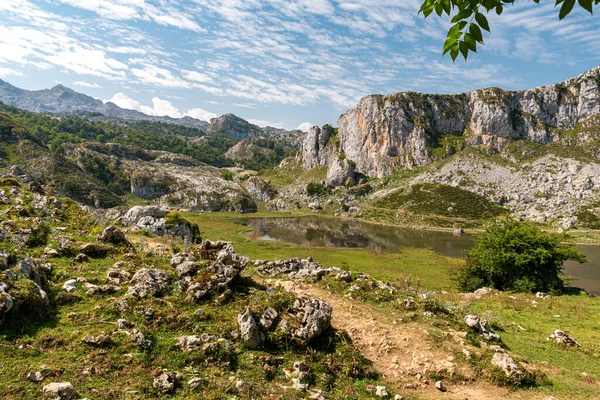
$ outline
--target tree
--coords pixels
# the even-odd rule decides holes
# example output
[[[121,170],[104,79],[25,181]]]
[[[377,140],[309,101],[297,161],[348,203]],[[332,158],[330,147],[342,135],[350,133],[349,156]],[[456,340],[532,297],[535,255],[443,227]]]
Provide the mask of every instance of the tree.
[[[573,245],[563,243],[566,235],[546,232],[531,222],[523,222],[508,218],[502,218],[491,224],[486,228],[486,232],[476,239],[474,247],[466,253],[466,263],[459,271],[457,278],[460,289],[464,291],[472,291],[485,286],[501,290],[532,291],[560,291],[565,287],[560,275],[565,261],[572,260],[585,263],[585,256],[576,250]]]
[[[443,54],[449,53],[454,62],[461,53],[466,61],[469,52],[477,52],[477,44],[484,44],[483,37],[483,31],[491,32],[486,15],[494,10],[497,15],[501,15],[506,5],[514,4],[516,0],[425,0],[419,11],[427,19],[434,11],[440,18],[445,14],[451,17],[451,27],[448,32],[443,48]],[[560,6],[558,18],[561,20],[571,13],[576,3],[582,8],[593,14],[593,8],[600,4],[600,0],[556,0],[555,7]],[[541,0],[530,0],[539,5]]]

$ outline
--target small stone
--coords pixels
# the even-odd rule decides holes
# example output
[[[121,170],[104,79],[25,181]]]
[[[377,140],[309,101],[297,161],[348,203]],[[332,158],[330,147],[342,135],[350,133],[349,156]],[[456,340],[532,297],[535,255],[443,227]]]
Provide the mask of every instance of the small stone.
[[[191,390],[196,390],[199,386],[203,384],[204,380],[201,378],[197,377],[189,380],[187,383]]]
[[[240,379],[241,380],[237,380],[236,385],[235,385],[238,390],[242,389],[245,385],[245,381],[244,381]]]
[[[31,371],[28,375],[27,379],[30,381],[37,383],[41,382],[45,379],[44,378],[41,372],[37,371]]]
[[[82,342],[92,346],[99,347],[104,347],[109,345],[112,344],[112,339],[105,333],[101,333],[101,334],[97,336],[87,335],[82,339]]]
[[[403,397],[402,396],[397,394],[396,396],[395,394],[394,400],[403,400]]]
[[[177,382],[182,379],[182,374],[177,372],[173,372],[169,373],[164,372],[153,380],[153,387],[160,393],[164,394],[169,393],[173,391]]]
[[[129,329],[134,327],[135,325],[134,323],[129,321],[125,319],[118,319],[117,324],[118,328],[121,329]]]
[[[442,380],[435,382],[435,388],[442,392],[446,392],[447,390],[444,385]]]
[[[77,285],[77,279],[70,279],[63,284],[63,289],[69,293],[73,292],[77,290],[76,283]]]
[[[70,382],[53,382],[43,387],[42,390],[45,396],[53,400],[69,400],[74,399],[76,394],[74,388]]]
[[[203,309],[198,309],[194,312],[194,316],[199,318],[203,317],[205,313]]]
[[[385,386],[376,386],[375,395],[381,398],[388,397],[389,395]]]

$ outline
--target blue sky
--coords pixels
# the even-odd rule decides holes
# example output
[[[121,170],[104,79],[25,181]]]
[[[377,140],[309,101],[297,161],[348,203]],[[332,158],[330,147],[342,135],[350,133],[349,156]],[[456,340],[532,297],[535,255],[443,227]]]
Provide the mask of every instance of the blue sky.
[[[407,90],[434,93],[456,93],[491,86],[516,89],[554,83],[579,74],[600,64],[600,18],[579,11],[560,22],[550,0],[539,6],[524,0],[509,8],[501,18],[490,16],[492,32],[483,47],[466,62],[441,57],[441,49],[449,21],[436,18],[424,20],[416,15],[421,2],[417,0],[6,0],[0,0],[0,77],[17,86],[31,90],[51,87],[59,83],[97,98],[151,114],[177,117],[187,115],[206,120],[213,116],[231,112],[258,124],[289,128],[335,122],[341,113],[355,105],[363,95]]]

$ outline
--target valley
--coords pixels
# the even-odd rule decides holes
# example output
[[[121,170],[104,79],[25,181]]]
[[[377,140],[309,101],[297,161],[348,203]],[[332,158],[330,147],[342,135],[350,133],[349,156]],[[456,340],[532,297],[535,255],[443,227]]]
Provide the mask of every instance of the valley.
[[[455,95],[429,95],[410,92],[367,96],[339,118],[336,125],[313,126],[306,132],[260,127],[229,113],[209,121],[151,116],[99,101],[62,86],[43,91],[24,91],[4,82],[0,86],[0,316],[0,347],[6,351],[0,370],[0,397],[8,399],[75,398],[154,399],[308,398],[313,399],[589,399],[600,393],[598,316],[600,312],[600,267],[597,247],[600,239],[600,66],[564,82],[520,92],[493,88]],[[524,230],[494,243],[497,248],[481,257],[512,256],[503,246],[527,249],[530,234],[543,245],[513,263],[544,262],[564,249],[565,268],[551,281],[524,279],[500,291],[473,279],[474,290],[461,290],[461,274],[478,262],[472,251],[496,229],[513,225]],[[588,260],[580,265],[568,252],[576,242]]]

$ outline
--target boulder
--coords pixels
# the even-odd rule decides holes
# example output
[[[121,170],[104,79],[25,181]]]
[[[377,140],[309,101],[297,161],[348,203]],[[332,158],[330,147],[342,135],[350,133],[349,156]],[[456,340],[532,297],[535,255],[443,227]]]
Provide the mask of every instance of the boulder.
[[[333,187],[345,186],[346,187],[353,186],[355,182],[355,170],[356,166],[355,163],[344,158],[345,159],[339,160],[334,160],[332,164],[329,167],[326,177],[326,185]]]
[[[265,338],[263,333],[260,330],[254,314],[248,307],[243,314],[238,315],[238,321],[240,332],[240,336],[245,346],[250,349],[254,349],[264,342]]]
[[[561,330],[555,330],[555,332],[549,336],[547,340],[550,340],[555,342],[556,344],[570,346],[581,346],[579,342],[574,338],[570,336],[565,332]]]
[[[493,356],[491,361],[492,365],[498,367],[503,370],[507,378],[513,379],[519,381],[524,378],[525,374],[524,372],[507,353],[500,352],[496,352]]]
[[[270,307],[269,306],[263,313],[260,319],[259,323],[261,327],[267,330],[269,330],[274,324],[278,316],[278,315],[277,311]]]
[[[4,282],[0,282],[0,316],[5,313],[6,313],[12,309],[13,303],[12,297],[6,292],[7,288],[6,284]]]
[[[298,320],[298,327],[291,330],[292,335],[307,342],[320,334],[331,326],[332,308],[328,305],[318,299],[310,299],[305,297],[301,297],[296,299],[292,307],[292,312]]]
[[[142,218],[146,217],[150,217],[155,220],[162,218],[170,211],[170,208],[162,206],[135,206],[128,210],[126,214],[119,219],[121,223],[126,226],[133,226],[137,224]]]
[[[154,379],[153,384],[154,389],[161,394],[166,394],[172,392],[174,389],[176,384],[183,378],[183,374],[176,372],[172,372],[168,373],[164,372]]]
[[[100,244],[94,243],[88,243],[82,245],[78,248],[78,252],[87,256],[92,257],[102,257],[106,255],[109,251],[107,247]]]
[[[27,377],[28,380],[35,383],[39,383],[43,381],[44,379],[44,377],[41,372],[37,371],[30,371]]]
[[[65,281],[62,287],[63,287],[63,289],[69,293],[73,292],[77,290],[76,283],[77,285],[77,279],[72,279]]]
[[[44,395],[52,400],[70,400],[75,398],[76,394],[73,385],[69,382],[54,382],[44,386],[42,389]]]
[[[121,230],[114,226],[110,226],[105,228],[103,232],[98,236],[98,240],[105,243],[116,244],[114,245],[128,244],[125,234]]]
[[[131,279],[130,283],[131,285],[124,297],[133,297],[144,298],[150,296],[156,296],[162,294],[165,290],[167,286],[171,281],[171,277],[166,271],[155,269],[148,269],[144,268],[137,271]]]
[[[478,333],[483,335],[487,340],[496,341],[502,341],[499,335],[491,331],[488,326],[487,321],[481,319],[477,316],[473,315],[466,315],[465,318],[465,323],[474,331]]]
[[[87,335],[82,339],[82,342],[91,346],[98,347],[103,347],[110,346],[113,342],[110,336],[109,336],[105,333],[101,333],[101,334],[97,336]]]

